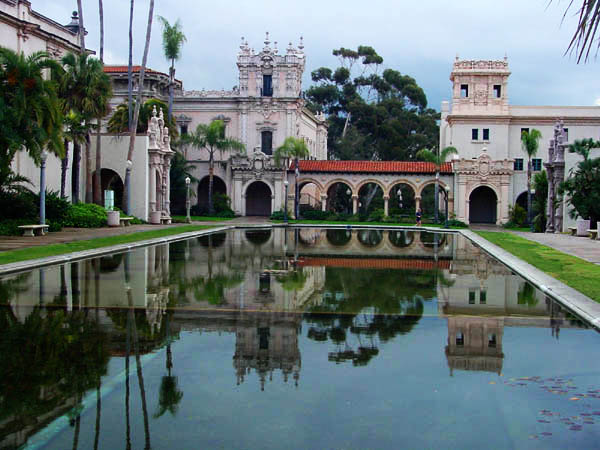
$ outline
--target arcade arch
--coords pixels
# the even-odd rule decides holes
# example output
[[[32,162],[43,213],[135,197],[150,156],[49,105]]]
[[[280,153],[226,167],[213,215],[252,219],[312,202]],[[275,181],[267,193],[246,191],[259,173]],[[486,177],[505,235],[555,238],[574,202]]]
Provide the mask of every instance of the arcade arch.
[[[124,184],[121,178],[118,173],[111,169],[105,168],[101,168],[101,191],[103,192],[109,190],[114,192],[114,207],[123,210],[123,192]],[[92,176],[94,181],[96,176],[96,171],[94,171]],[[104,198],[101,200],[104,201]]]
[[[272,191],[269,185],[262,181],[253,181],[246,189],[245,195],[246,205],[245,216],[269,216],[272,211],[272,198],[273,196]]]
[[[384,209],[384,188],[378,183],[370,181],[365,181],[359,185],[358,189],[359,213],[361,215],[367,216],[377,209]]]
[[[338,181],[328,185],[327,192],[326,210],[341,214],[352,214],[354,211],[353,203],[357,203],[352,193],[352,189],[350,185],[342,181]]]
[[[197,193],[197,205],[201,212],[207,212],[208,208],[209,198],[209,181],[210,177],[208,176],[203,177],[198,184]],[[215,194],[227,194],[227,188],[225,183],[223,179],[218,176],[213,175],[213,199]]]
[[[409,183],[403,181],[395,184],[389,189],[388,212],[389,216],[399,215],[406,216],[414,216],[416,209],[416,187]]]

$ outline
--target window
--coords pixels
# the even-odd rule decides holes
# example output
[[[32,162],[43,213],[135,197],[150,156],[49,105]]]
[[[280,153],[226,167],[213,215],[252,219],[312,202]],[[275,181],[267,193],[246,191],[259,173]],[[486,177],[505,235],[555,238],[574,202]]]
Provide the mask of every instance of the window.
[[[259,349],[262,350],[268,350],[269,348],[270,327],[262,327],[257,329],[257,333],[259,338]]]
[[[489,129],[483,129],[483,140],[485,141],[489,141],[489,135],[490,137]]]
[[[493,90],[494,98],[501,98],[501,85],[493,85]]]
[[[478,140],[479,138],[478,129],[472,129],[472,140]]]
[[[468,84],[461,84],[460,89],[460,94],[461,98],[467,98],[469,97],[469,93]]]
[[[565,142],[568,142],[569,140],[569,133],[568,135],[569,131],[568,128],[563,128],[564,133],[565,137]]]
[[[464,336],[462,332],[457,332],[456,335],[456,345],[459,346],[463,346],[464,344]]]
[[[261,134],[261,151],[266,155],[272,155],[272,132],[270,131],[262,131]]]
[[[521,135],[525,132],[529,133],[529,128],[521,128],[521,132],[519,137],[519,139]]]
[[[535,171],[541,171],[542,169],[542,159],[540,158],[533,158],[532,161],[532,170]]]
[[[480,304],[486,304],[487,298],[487,291],[485,290],[481,290],[480,293]]]
[[[469,304],[475,304],[476,291],[474,290],[470,290],[469,293]]]
[[[180,130],[181,137],[188,134],[188,126],[186,123],[185,125],[181,125]]]
[[[488,347],[491,348],[496,348],[497,345],[496,334],[489,334],[488,337]]]
[[[272,86],[272,75],[263,75],[263,86],[262,95],[265,96],[270,97],[273,95]]]
[[[522,171],[523,169],[523,158],[516,158],[514,162],[514,170],[517,171]]]

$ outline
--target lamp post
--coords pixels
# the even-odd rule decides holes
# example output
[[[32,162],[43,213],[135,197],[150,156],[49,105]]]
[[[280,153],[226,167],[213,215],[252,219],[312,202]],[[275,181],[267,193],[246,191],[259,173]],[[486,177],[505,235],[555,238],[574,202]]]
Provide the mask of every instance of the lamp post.
[[[529,201],[529,205],[527,205],[531,208],[528,210],[528,216],[530,227],[530,232],[534,232],[535,231],[533,213],[533,198],[535,195],[535,190],[533,187],[530,191],[531,200]]]
[[[44,149],[41,154],[40,179],[40,224],[45,226],[45,172],[46,162],[48,155],[47,149]]]
[[[186,221],[187,223],[191,223],[190,208],[190,191],[189,191],[191,179],[188,177],[185,178],[186,190],[186,212],[187,210]]]
[[[445,221],[444,228],[448,228],[448,221],[449,215],[448,206],[449,200],[448,202],[449,192],[449,187],[447,186],[444,187],[445,199]]]
[[[127,194],[126,205],[125,205],[127,209],[126,213],[129,215],[131,214],[131,199],[132,195],[131,190],[131,176],[132,162],[131,160],[127,160],[126,165],[126,174],[125,178],[126,182],[126,190]]]
[[[285,179],[284,182],[285,191],[284,206],[284,223],[288,225],[288,187],[289,183],[287,179]]]

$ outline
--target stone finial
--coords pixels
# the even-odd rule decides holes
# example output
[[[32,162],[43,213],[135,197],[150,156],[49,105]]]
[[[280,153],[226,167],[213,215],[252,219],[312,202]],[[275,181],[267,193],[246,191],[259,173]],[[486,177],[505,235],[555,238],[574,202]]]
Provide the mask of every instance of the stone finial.
[[[164,123],[164,114],[162,108],[160,108],[159,116],[159,120],[163,121]],[[155,105],[154,108],[156,108]]]
[[[273,48],[274,53],[278,53],[277,45],[277,41],[274,41],[274,50]]]
[[[294,48],[291,41],[290,41],[286,50],[287,50],[287,53],[292,53],[294,50]]]
[[[153,105],[152,116],[154,117],[158,116],[157,115],[156,105]],[[162,114],[162,111],[161,112]]]
[[[269,37],[269,33],[267,30],[266,35],[266,37],[264,43],[266,47],[268,47],[270,43]]]
[[[506,51],[504,57],[504,62],[507,63],[508,58],[507,53]]]
[[[303,36],[300,36],[300,42],[298,46],[298,49],[302,52],[304,47],[303,40]]]

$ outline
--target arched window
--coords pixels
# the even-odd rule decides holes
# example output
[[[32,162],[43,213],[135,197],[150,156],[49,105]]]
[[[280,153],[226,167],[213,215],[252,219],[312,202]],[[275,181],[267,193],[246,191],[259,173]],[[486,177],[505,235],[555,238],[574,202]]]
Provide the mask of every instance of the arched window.
[[[261,134],[261,151],[266,155],[272,155],[272,132],[270,131],[262,131]]]

